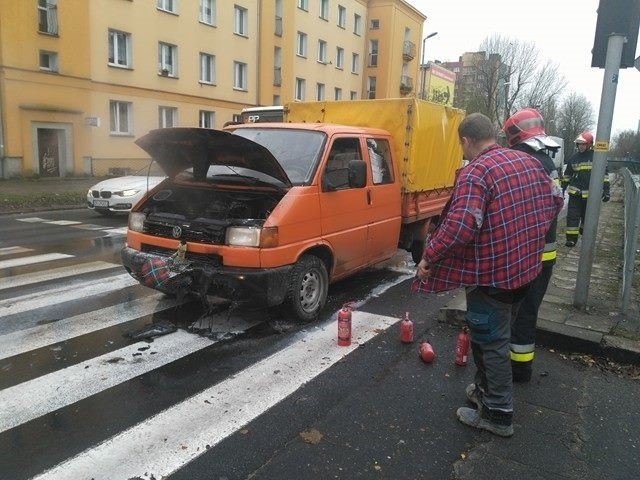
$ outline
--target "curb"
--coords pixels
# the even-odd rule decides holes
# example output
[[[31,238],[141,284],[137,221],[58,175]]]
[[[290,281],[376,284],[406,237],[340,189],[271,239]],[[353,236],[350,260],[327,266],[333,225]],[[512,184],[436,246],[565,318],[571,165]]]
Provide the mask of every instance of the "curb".
[[[640,342],[635,340],[577,327],[562,324],[539,318],[536,329],[536,344],[549,348],[553,348],[570,353],[580,353],[604,357],[620,363],[640,365]],[[462,293],[455,296],[450,303],[439,310],[439,321],[460,328],[464,325],[466,310],[466,303]]]

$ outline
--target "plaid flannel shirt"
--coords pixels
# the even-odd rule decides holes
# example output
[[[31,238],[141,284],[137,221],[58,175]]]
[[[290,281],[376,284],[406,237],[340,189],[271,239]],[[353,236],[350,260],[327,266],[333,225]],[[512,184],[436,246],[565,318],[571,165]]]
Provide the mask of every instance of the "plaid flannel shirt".
[[[541,256],[545,243],[545,235],[555,216],[561,210],[563,203],[562,193],[536,159],[523,152],[504,148],[494,144],[486,149],[467,165],[458,171],[453,193],[442,215],[441,222],[429,238],[423,257],[431,268],[429,278],[414,285],[415,290],[423,292],[438,292],[471,285],[491,286],[509,290],[517,289],[533,280],[541,271]]]

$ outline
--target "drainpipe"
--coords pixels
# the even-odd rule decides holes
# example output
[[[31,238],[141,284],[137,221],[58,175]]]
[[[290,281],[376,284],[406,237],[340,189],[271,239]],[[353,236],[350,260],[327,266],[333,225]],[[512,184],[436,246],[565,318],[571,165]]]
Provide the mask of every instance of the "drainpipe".
[[[260,61],[261,57],[260,53],[261,37],[261,33],[262,15],[261,8],[262,0],[257,0],[257,31],[256,54],[256,90],[255,105],[261,105],[260,90],[260,74],[261,70]]]

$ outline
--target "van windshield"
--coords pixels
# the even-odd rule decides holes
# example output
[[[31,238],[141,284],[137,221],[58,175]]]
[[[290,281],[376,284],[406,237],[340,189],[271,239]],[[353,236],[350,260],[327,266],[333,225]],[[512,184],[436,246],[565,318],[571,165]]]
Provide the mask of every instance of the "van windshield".
[[[271,128],[244,128],[235,130],[234,134],[251,140],[267,148],[284,169],[293,185],[305,185],[310,183],[317,166],[318,161],[325,139],[325,134],[321,132]]]

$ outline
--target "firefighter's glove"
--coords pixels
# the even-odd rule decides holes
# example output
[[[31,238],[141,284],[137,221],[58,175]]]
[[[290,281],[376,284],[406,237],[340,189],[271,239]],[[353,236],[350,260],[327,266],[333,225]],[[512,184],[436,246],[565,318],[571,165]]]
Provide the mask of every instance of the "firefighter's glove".
[[[605,194],[605,195],[602,196],[602,201],[604,202],[608,202],[610,200],[610,196]]]

